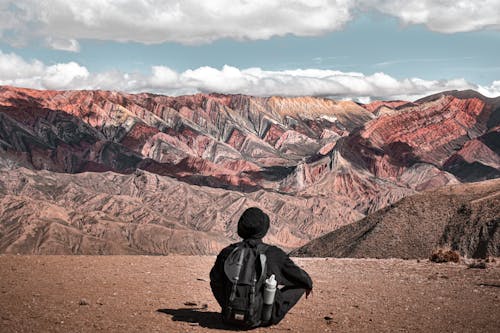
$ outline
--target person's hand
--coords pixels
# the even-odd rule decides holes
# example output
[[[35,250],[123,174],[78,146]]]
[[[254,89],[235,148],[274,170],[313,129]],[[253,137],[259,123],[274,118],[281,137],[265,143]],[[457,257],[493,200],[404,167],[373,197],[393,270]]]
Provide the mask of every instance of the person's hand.
[[[312,297],[313,291],[312,289],[307,289],[306,292],[306,300],[309,296],[310,294]]]

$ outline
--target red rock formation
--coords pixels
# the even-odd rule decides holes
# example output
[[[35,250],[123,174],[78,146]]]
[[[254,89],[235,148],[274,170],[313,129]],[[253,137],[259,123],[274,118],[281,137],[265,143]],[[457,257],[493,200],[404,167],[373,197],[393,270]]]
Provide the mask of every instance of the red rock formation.
[[[470,181],[500,177],[499,162],[500,99],[489,99],[474,92],[449,92],[432,96],[412,103],[397,102],[374,102],[364,108],[353,102],[310,97],[287,98],[279,97],[264,98],[239,95],[204,94],[174,97],[146,94],[131,94],[103,91],[41,91],[0,86],[0,168],[11,168],[20,166],[63,173],[112,172],[131,174],[141,169],[160,176],[168,176],[189,184],[250,192],[260,198],[254,202],[290,219],[301,219],[300,226],[281,225],[274,233],[276,242],[298,245],[311,237],[332,230],[413,193],[463,181]],[[290,200],[298,200],[308,208],[293,215],[272,203],[274,192],[285,192]],[[219,232],[225,228],[221,221],[219,226],[205,227],[207,231]],[[307,214],[323,214],[329,212],[320,223]],[[184,225],[199,231],[206,226],[195,226],[186,218]],[[228,208],[213,207],[213,214]]]
[[[461,156],[465,161],[469,163],[480,162],[493,168],[500,169],[500,157],[493,151],[487,146],[479,140],[475,139],[467,142],[464,145],[456,154]]]
[[[475,95],[471,98],[456,97],[452,94],[442,94],[431,98],[415,102],[414,106],[401,106],[396,114],[384,115],[365,124],[364,128],[358,133],[353,133],[348,140],[344,140],[343,152],[378,176],[385,178],[396,178],[408,167],[417,162],[429,163],[441,167],[456,151],[461,149],[469,140],[485,134],[491,130],[488,123],[494,121],[500,111],[497,107],[499,100],[495,99],[480,98]]]
[[[484,102],[478,99],[466,100],[457,99],[451,96],[444,96],[440,99],[427,104],[401,110],[399,114],[392,116],[383,116],[369,123],[361,133],[362,138],[369,138],[373,146],[383,148],[391,143],[400,142],[409,146],[422,161],[442,165],[446,156],[449,156],[454,147],[449,144],[468,135],[468,130],[473,130],[477,126],[484,126],[484,124],[477,124],[477,117],[484,108]]]
[[[32,152],[31,162],[35,167],[68,172],[84,171],[87,165],[109,164],[98,169],[132,172],[143,157],[164,164],[162,173],[181,178],[192,175],[202,175],[219,178],[222,187],[224,180],[237,178],[241,172],[251,172],[256,186],[259,182],[258,168],[299,165],[316,154],[325,155],[336,149],[346,158],[380,178],[396,180],[414,163],[430,163],[439,167],[453,163],[452,155],[472,137],[486,134],[489,121],[496,118],[498,102],[470,92],[454,92],[437,95],[412,103],[379,101],[368,104],[365,109],[355,103],[316,98],[257,98],[240,95],[228,96],[217,94],[173,97],[145,94],[134,95],[102,91],[41,91],[3,87],[0,96],[1,111],[11,119],[26,126],[20,130],[37,142],[34,148],[27,140],[29,147],[15,147],[14,150]],[[313,184],[326,169],[322,167],[305,176],[305,183],[298,187]],[[375,119],[367,113],[381,107],[398,108],[397,112],[384,114]],[[190,175],[182,166],[173,167],[187,158],[193,161],[200,159],[208,161],[188,163]],[[266,183],[266,187],[298,190],[287,185]],[[85,136],[70,137],[75,127],[85,131]],[[364,124],[363,130],[350,133],[340,128],[353,128]],[[314,169],[313,165],[305,165],[305,170]],[[72,125],[62,128],[61,121]],[[346,136],[339,145],[337,141],[342,136]],[[117,144],[105,144],[106,140]]]
[[[69,172],[83,171],[85,166],[111,162],[102,155],[110,156],[109,147],[101,141],[111,141],[122,147],[112,149],[115,162],[102,168],[128,173],[135,167],[129,163],[121,164],[119,155],[124,154],[127,160],[136,153],[161,163],[175,164],[186,158],[200,158],[217,164],[226,169],[210,176],[228,178],[222,175],[234,175],[234,171],[255,171],[256,166],[291,165],[317,150],[319,137],[324,128],[320,116],[338,114],[346,120],[343,126],[359,125],[370,118],[362,108],[343,102],[336,102],[325,99],[303,98],[290,99],[276,98],[254,98],[240,95],[228,96],[217,94],[173,97],[145,94],[134,95],[107,91],[40,91],[7,87],[3,87],[0,92],[0,104],[3,114],[25,126],[32,136],[38,137],[40,118],[49,123],[47,132],[60,125],[55,122],[53,114],[65,114],[68,121],[79,126],[90,126],[93,144],[89,144],[83,156],[95,156],[95,160],[83,161]],[[304,139],[309,140],[311,148],[304,151],[295,147],[279,153],[274,146],[283,135],[296,131],[302,134]],[[67,168],[57,167],[57,161],[37,161],[36,167],[60,171]],[[213,168],[209,163],[190,164],[196,167],[208,167],[210,170],[193,169],[192,174],[209,174]],[[62,146],[65,141],[54,132],[49,135],[58,139],[57,146]],[[328,124],[329,128],[338,131],[336,125]],[[245,163],[233,163],[237,160],[246,161]],[[55,149],[46,146],[43,151]],[[56,148],[64,153],[67,149]],[[232,170],[236,165],[240,170]],[[301,117],[308,118],[305,123]],[[229,154],[230,160],[224,158]]]
[[[159,133],[158,129],[154,127],[147,125],[143,123],[135,123],[132,127],[130,131],[125,135],[121,141],[121,145],[122,144],[128,147],[132,150],[139,153],[144,153],[143,148],[150,138],[155,136],[155,134]]]
[[[271,123],[264,137],[264,140],[273,146],[274,146],[279,139],[286,131],[286,129],[285,129],[279,125],[274,123]]]

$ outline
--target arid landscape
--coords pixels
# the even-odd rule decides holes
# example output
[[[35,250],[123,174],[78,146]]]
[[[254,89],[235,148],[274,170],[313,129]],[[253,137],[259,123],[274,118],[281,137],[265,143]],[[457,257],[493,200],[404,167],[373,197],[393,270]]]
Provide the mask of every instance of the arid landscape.
[[[210,292],[208,273],[215,259],[211,256],[31,256],[0,255],[0,332],[218,332],[227,330],[218,318],[219,307]],[[487,263],[487,269],[471,269],[464,263],[435,264],[425,260],[367,259],[297,258],[296,262],[309,272],[314,282],[313,296],[301,299],[298,304],[279,325],[264,329],[257,329],[253,332],[498,332],[500,328],[500,263]]]
[[[210,291],[208,273],[219,250],[237,239],[236,224],[244,209],[257,205],[270,215],[271,227],[265,241],[289,251],[314,280],[314,296],[302,300],[279,325],[258,331],[323,332],[496,332],[500,331],[500,267],[497,258],[500,254],[500,189],[499,124],[500,100],[485,97],[473,91],[449,91],[412,102],[396,101],[365,104],[321,98],[254,97],[241,95],[202,94],[176,97],[96,91],[45,91],[4,87],[0,89],[0,276],[0,332],[186,332],[227,330],[218,317],[219,308]],[[436,264],[427,259],[437,248],[452,249],[460,259],[458,263]]]
[[[0,0],[0,333],[65,332],[221,332],[235,329],[222,324],[219,303],[229,319],[253,326],[269,324],[282,317],[303,289],[310,297],[301,299],[280,324],[251,330],[257,332],[500,332],[500,23],[500,0],[321,0],[267,1],[193,0]],[[312,276],[313,288],[307,275],[291,262],[289,257]],[[258,320],[263,302],[266,315],[264,324]],[[217,294],[218,304],[210,288],[210,274]],[[272,301],[274,287],[283,288]],[[217,269],[209,273],[217,257]]]

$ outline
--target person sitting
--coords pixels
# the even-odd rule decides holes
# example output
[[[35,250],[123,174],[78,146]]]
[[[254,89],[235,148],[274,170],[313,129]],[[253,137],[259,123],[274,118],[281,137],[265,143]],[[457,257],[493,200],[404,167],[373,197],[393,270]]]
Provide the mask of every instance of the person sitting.
[[[210,285],[213,293],[222,310],[223,320],[227,317],[228,306],[230,308],[230,299],[235,297],[234,292],[236,287],[231,288],[236,282],[230,280],[227,275],[227,259],[239,248],[244,247],[254,251],[253,259],[246,259],[240,258],[240,266],[252,260],[258,263],[250,267],[254,270],[264,270],[265,277],[274,276],[278,284],[273,303],[270,318],[265,320],[252,322],[252,327],[273,325],[279,323],[290,309],[296,304],[305,292],[307,298],[312,291],[313,283],[309,275],[294,263],[284,251],[277,247],[263,243],[262,239],[266,234],[270,225],[269,216],[256,206],[244,211],[238,222],[237,233],[244,241],[232,244],[222,250],[217,257],[213,267],[210,272]],[[256,280],[260,273],[253,274],[254,280],[253,293],[262,291],[254,289],[257,283],[257,289],[265,289]],[[265,268],[259,267],[258,260],[261,253],[265,256],[264,263]]]

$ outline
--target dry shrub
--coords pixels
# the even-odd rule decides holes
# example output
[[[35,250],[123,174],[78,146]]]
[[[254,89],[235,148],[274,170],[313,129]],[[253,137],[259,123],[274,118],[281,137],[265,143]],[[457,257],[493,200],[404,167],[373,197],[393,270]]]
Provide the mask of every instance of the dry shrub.
[[[438,249],[433,252],[429,258],[430,261],[437,263],[455,262],[458,263],[460,259],[458,252],[447,249]]]

